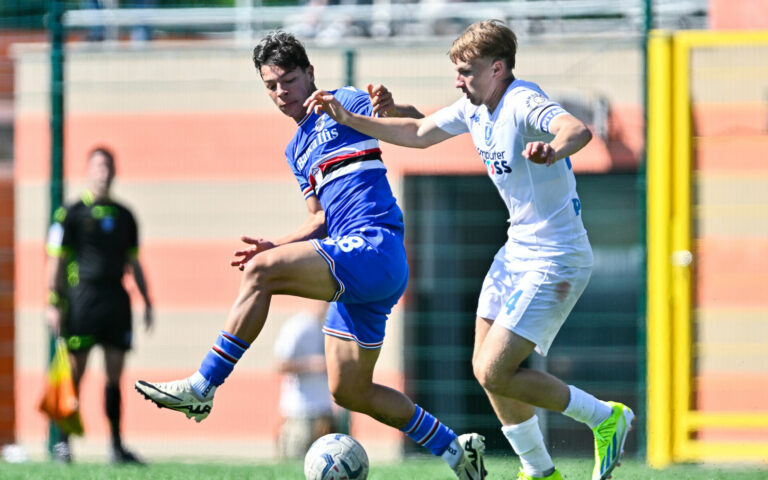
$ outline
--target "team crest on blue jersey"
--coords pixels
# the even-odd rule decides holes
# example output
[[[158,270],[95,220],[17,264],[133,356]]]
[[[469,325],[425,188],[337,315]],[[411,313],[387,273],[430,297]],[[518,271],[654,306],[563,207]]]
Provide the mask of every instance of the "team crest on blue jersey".
[[[325,126],[325,115],[323,115],[317,120],[313,129],[317,132],[319,132],[323,130]]]
[[[490,123],[485,124],[484,135],[486,145],[490,145],[491,143],[491,139],[493,131],[493,125]]]

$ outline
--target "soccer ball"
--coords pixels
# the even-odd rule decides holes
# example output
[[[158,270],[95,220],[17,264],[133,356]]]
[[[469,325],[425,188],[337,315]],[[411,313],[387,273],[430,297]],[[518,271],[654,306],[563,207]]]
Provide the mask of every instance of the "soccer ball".
[[[326,435],[316,440],[309,449],[305,457],[304,466],[304,472],[307,480],[363,480],[367,478],[369,465],[367,455],[362,445],[349,435],[335,433]]]

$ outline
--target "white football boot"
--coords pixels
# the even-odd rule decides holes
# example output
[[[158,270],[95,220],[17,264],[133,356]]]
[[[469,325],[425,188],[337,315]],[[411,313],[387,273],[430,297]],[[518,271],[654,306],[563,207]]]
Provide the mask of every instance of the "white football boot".
[[[166,408],[184,413],[189,418],[194,418],[198,423],[205,419],[211,411],[213,398],[216,387],[211,385],[202,398],[192,389],[189,379],[184,379],[165,383],[155,383],[139,380],[135,383],[135,389],[147,399],[152,401],[160,408]]]
[[[448,448],[460,448],[462,453],[455,465],[451,466],[459,480],[483,480],[487,477],[487,472],[484,466],[484,456],[485,448],[484,437],[475,433],[469,433],[458,436]]]

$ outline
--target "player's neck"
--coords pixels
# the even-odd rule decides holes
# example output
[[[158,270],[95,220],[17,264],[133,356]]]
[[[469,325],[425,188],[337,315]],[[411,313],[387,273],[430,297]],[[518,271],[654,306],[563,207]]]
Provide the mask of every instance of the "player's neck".
[[[109,198],[109,190],[96,189],[92,188],[88,188],[85,193],[85,196],[90,198],[92,201],[96,202],[105,200]]]
[[[509,86],[515,79],[513,75],[509,75],[509,76],[500,82],[494,89],[489,99],[485,104],[490,114],[492,114],[500,102]]]

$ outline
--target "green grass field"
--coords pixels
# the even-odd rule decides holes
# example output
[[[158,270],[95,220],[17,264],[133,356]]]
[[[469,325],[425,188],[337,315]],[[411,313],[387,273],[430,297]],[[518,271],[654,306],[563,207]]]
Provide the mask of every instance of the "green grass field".
[[[52,463],[0,464],[0,479],[5,480],[198,480],[206,479],[233,480],[303,480],[301,463],[267,464],[230,464],[159,463],[141,467],[113,467],[103,464],[83,464],[61,465]],[[626,460],[614,473],[614,480],[715,480],[720,479],[763,480],[768,479],[768,468],[759,468],[687,465],[678,465],[662,471],[653,471],[637,460]],[[406,460],[399,464],[373,464],[368,480],[450,480],[454,478],[443,463],[436,459],[420,457]],[[518,466],[517,458],[488,458],[489,480],[510,480],[515,478]],[[586,460],[561,459],[556,462],[565,478],[572,480],[586,480],[590,478],[592,463]]]

